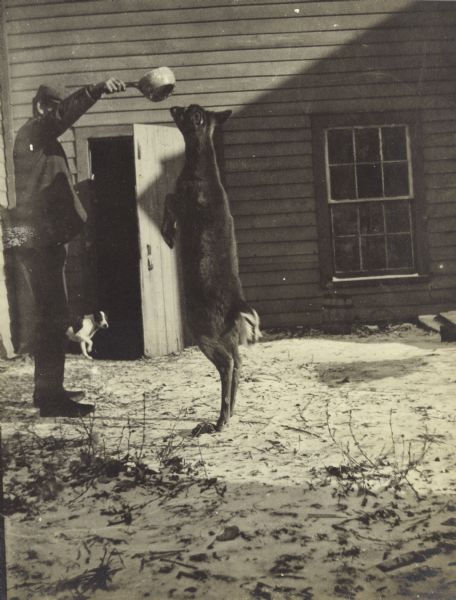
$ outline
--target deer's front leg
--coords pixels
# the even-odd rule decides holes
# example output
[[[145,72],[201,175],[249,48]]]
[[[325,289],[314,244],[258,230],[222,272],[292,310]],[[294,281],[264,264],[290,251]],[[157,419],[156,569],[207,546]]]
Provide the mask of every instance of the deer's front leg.
[[[174,246],[176,234],[176,220],[174,208],[175,196],[174,194],[167,194],[165,201],[164,213],[161,228],[161,234],[168,246],[172,249]]]

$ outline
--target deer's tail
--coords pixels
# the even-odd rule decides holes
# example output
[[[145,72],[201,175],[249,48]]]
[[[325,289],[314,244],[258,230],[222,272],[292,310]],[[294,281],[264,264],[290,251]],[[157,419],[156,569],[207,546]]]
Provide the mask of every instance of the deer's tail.
[[[256,343],[262,336],[260,328],[260,319],[258,313],[252,308],[246,304],[244,305],[240,311],[240,331],[239,340],[241,344],[246,345]]]

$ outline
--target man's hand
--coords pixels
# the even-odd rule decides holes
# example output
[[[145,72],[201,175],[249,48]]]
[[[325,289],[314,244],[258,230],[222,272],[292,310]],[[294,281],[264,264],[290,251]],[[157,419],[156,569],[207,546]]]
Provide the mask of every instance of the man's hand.
[[[110,77],[110,78],[95,85],[94,88],[95,92],[99,93],[100,95],[104,93],[109,94],[118,92],[125,91],[126,87],[125,83],[121,80],[115,77]]]

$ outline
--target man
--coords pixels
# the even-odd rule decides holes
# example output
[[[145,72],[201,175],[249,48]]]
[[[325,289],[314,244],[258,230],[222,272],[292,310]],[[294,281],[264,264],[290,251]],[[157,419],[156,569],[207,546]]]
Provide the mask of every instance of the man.
[[[80,89],[63,100],[56,89],[44,85],[40,86],[33,100],[33,117],[26,122],[18,132],[14,148],[14,157],[16,184],[16,206],[13,219],[14,225],[9,235],[11,245],[18,246],[17,254],[32,296],[35,309],[34,356],[34,405],[39,408],[41,417],[75,417],[87,415],[94,409],[93,405],[75,402],[83,398],[84,392],[69,392],[63,387],[66,343],[66,330],[69,324],[69,315],[64,270],[66,255],[65,244],[79,234],[88,216],[74,191],[65,153],[57,138],[83,115],[105,93],[109,94],[126,90],[124,82],[116,78],[110,78],[105,81]]]

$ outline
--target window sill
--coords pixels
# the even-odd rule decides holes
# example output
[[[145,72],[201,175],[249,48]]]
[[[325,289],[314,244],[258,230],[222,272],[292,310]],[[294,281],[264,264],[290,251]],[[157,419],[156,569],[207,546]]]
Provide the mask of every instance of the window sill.
[[[430,281],[430,275],[414,273],[415,274],[399,275],[389,275],[373,276],[338,278],[340,277],[333,277],[329,283],[336,288],[370,286],[380,286],[385,284],[392,285],[397,284],[422,283]]]

